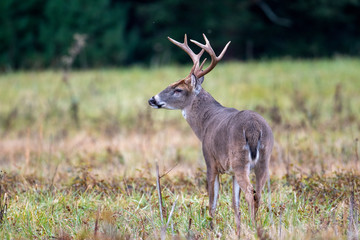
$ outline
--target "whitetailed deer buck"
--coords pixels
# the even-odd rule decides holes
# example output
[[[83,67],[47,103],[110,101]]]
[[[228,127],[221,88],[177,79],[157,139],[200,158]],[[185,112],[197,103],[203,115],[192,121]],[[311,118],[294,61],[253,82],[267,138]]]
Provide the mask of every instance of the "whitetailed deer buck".
[[[168,37],[170,41],[185,51],[192,58],[193,64],[189,76],[170,85],[157,95],[148,100],[150,106],[154,108],[181,109],[184,117],[202,143],[202,148],[207,168],[207,179],[209,199],[209,214],[213,218],[218,198],[219,188],[219,174],[228,173],[233,175],[233,194],[232,201],[235,214],[235,218],[238,234],[240,230],[240,218],[239,205],[240,189],[244,192],[251,216],[254,223],[261,197],[261,192],[268,177],[269,171],[269,163],[274,141],[272,131],[264,118],[257,113],[249,110],[239,111],[233,108],[226,108],[219,103],[206,91],[202,87],[205,75],[210,72],[223,57],[230,43],[229,41],[218,57],[204,34],[205,45],[191,39],[191,41],[202,49],[197,55],[188,46],[186,34],[182,44]],[[211,63],[207,69],[201,70],[206,60],[200,64],[200,58],[205,50],[211,57]],[[250,182],[249,175],[251,169],[254,169],[256,177],[256,192]]]

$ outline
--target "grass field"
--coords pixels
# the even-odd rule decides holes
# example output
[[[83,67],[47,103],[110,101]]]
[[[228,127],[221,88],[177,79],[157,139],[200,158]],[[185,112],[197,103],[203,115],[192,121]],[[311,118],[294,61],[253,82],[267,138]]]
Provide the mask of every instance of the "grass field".
[[[214,221],[214,230],[210,229],[207,202],[205,165],[198,140],[178,111],[153,110],[148,106],[147,100],[171,83],[187,75],[189,67],[170,66],[153,69],[139,67],[71,72],[65,84],[62,71],[18,72],[0,75],[0,166],[1,174],[0,239],[156,239],[160,237],[162,227],[157,196],[155,164],[159,163],[164,206],[162,210],[166,219],[170,215],[171,207],[175,206],[167,231],[167,238],[201,239],[205,238],[236,239],[234,217],[231,205],[231,176],[222,175],[219,204]],[[259,212],[259,229],[252,226],[243,194],[241,199],[242,222],[241,238],[249,239],[358,239],[359,230],[360,180],[359,138],[360,134],[360,59],[337,58],[330,60],[284,60],[243,63],[229,62],[218,66],[205,80],[203,87],[225,106],[258,111],[269,121],[276,140],[270,166],[270,193],[266,186]]]

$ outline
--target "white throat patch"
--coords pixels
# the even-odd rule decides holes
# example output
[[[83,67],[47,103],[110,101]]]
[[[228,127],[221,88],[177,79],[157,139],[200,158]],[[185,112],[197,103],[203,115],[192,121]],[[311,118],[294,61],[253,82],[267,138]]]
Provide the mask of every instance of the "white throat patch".
[[[184,109],[183,108],[182,113],[183,117],[186,119],[187,119],[186,110]]]

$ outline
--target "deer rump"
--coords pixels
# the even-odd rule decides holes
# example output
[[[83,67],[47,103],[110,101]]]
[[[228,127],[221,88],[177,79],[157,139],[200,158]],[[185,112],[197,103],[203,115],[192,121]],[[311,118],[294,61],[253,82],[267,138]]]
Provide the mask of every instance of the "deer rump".
[[[246,146],[249,152],[249,161],[252,161],[256,163],[259,157],[259,151],[261,138],[262,134],[262,130],[260,128],[259,123],[255,121],[251,121],[246,124],[244,129],[243,130],[243,134],[246,142]]]
[[[212,122],[209,127],[213,129],[213,131],[207,130],[203,140],[203,147],[206,152],[210,152],[217,164],[217,168],[220,173],[232,173],[236,166],[249,164],[251,170],[256,164],[257,164],[263,149],[261,149],[264,143],[262,143],[264,137],[269,134],[267,128],[262,128],[264,119],[260,115],[255,112],[248,110],[239,111],[235,109],[228,108],[224,108],[219,112],[222,117],[216,118],[218,120]]]

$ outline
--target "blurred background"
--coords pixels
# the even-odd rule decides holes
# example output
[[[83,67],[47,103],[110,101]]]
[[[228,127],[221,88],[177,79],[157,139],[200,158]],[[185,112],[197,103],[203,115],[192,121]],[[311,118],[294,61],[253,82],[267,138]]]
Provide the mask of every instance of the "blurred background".
[[[360,0],[310,0],[306,1],[264,0],[185,1],[181,0],[158,0],[152,1],[140,0],[95,0],[91,1],[81,0],[72,1],[56,0],[29,0],[25,1],[11,0],[0,0],[0,70],[5,71],[11,69],[30,69],[57,68],[62,64],[61,57],[66,55],[73,40],[74,34],[86,34],[86,46],[72,65],[79,68],[141,64],[155,66],[171,62],[188,62],[187,56],[170,44],[166,37],[170,36],[181,41],[185,32],[190,38],[200,40],[202,32],[207,35],[215,50],[219,51],[227,41],[232,40],[231,48],[224,58],[245,60],[277,58],[281,57],[302,58],[330,57],[340,55],[360,56]]]
[[[215,220],[215,231],[210,231],[208,226],[206,180],[206,167],[202,155],[201,144],[179,112],[151,109],[147,100],[171,83],[189,74],[191,61],[185,53],[167,40],[167,35],[181,42],[186,32],[189,38],[203,43],[202,33],[206,34],[217,54],[228,41],[232,42],[222,61],[205,79],[203,87],[224,106],[257,111],[268,121],[274,132],[275,143],[271,161],[269,191],[259,211],[266,227],[273,239],[358,239],[360,218],[358,212],[360,204],[360,0],[209,0],[205,1],[163,0],[0,0],[0,239],[96,239],[97,224],[100,219],[99,232],[106,233],[107,229],[122,237],[106,239],[159,239],[156,235],[162,224],[159,218],[155,185],[155,163],[158,163],[164,186],[163,195],[169,209],[177,194],[181,194],[174,218],[174,232],[181,236],[190,236],[191,221],[196,239],[228,238],[235,235],[231,199],[231,176],[222,175],[218,216]],[[249,239],[256,234],[250,225],[246,202],[242,201],[244,238]],[[190,42],[190,46],[196,53],[200,49]],[[268,212],[274,213],[274,220],[268,218]],[[281,226],[285,235],[281,236]]]

